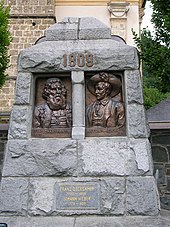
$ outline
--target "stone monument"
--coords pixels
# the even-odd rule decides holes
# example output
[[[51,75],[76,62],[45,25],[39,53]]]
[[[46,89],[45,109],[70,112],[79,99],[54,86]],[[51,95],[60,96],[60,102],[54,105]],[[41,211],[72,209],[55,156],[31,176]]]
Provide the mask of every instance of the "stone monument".
[[[46,32],[46,40],[20,52],[18,63],[18,73],[14,106],[11,115],[8,139],[3,169],[0,193],[0,217],[8,224],[15,222],[20,226],[42,226],[78,226],[74,219],[76,215],[97,216],[114,216],[159,215],[159,199],[153,173],[150,144],[148,140],[149,132],[146,122],[139,68],[139,62],[137,50],[133,47],[112,40],[109,28],[94,18],[66,18],[62,22],[52,25]],[[49,224],[53,220],[57,220],[55,225]]]

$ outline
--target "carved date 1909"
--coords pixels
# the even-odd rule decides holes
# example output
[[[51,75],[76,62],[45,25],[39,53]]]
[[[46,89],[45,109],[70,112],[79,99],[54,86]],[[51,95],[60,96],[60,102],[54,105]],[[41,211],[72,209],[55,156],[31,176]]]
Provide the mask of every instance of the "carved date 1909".
[[[83,66],[92,67],[93,65],[93,55],[89,53],[85,54],[81,53],[77,54],[73,53],[68,55],[64,54],[63,57],[63,66],[65,67],[69,66],[71,67],[75,67],[77,65],[79,67],[85,67]]]

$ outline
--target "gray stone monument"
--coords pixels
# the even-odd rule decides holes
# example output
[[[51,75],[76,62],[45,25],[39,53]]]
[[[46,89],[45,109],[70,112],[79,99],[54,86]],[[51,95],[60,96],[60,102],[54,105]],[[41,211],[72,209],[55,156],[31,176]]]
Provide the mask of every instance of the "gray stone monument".
[[[154,178],[150,145],[148,140],[149,132],[146,122],[139,68],[139,62],[137,50],[133,47],[112,40],[109,28],[94,18],[66,18],[61,23],[55,24],[46,30],[46,40],[20,52],[18,63],[18,74],[14,106],[11,115],[7,147],[5,157],[0,192],[0,219],[7,222],[9,226],[75,226],[74,219],[75,215],[110,216],[116,216],[159,215],[159,199]]]

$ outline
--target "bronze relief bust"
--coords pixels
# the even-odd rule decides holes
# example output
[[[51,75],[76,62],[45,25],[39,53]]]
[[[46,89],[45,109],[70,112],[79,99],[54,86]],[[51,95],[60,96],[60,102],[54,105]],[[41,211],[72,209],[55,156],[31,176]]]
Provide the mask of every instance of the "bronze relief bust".
[[[108,131],[107,128],[111,128],[119,134],[119,129],[123,127],[125,124],[125,111],[123,103],[117,98],[116,97],[121,91],[122,87],[122,83],[120,79],[116,75],[110,74],[112,73],[101,72],[91,77],[87,83],[87,88],[90,93],[94,96],[95,96],[95,100],[93,101],[87,106],[86,111],[86,127],[88,128],[92,128],[97,131],[98,130]]]
[[[44,101],[41,103],[35,106],[33,120],[33,133],[35,136],[35,132],[41,132],[42,137],[58,137],[62,136],[58,134],[63,133],[68,135],[68,131],[63,129],[69,129],[71,130],[72,119],[72,115],[71,106],[68,102],[67,99],[67,90],[65,86],[65,85],[61,79],[57,77],[53,77],[46,80],[41,94]]]
[[[36,128],[66,128],[71,127],[71,108],[67,103],[67,98],[66,100],[67,95],[67,91],[61,79],[57,78],[50,78],[45,83],[42,96],[46,102],[35,107],[34,116],[33,127]]]

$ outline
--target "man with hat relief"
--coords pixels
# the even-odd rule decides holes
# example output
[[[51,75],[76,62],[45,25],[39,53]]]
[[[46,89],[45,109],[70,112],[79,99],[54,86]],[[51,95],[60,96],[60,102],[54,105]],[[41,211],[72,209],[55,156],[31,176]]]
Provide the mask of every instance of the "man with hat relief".
[[[116,76],[112,74],[104,72],[95,75],[91,77],[87,84],[87,88],[92,94],[96,96],[96,100],[91,104],[87,107],[87,114],[86,112],[87,120],[86,118],[87,127],[114,127],[118,128],[122,127],[125,123],[125,113],[123,104],[119,101],[114,98],[114,97],[120,93],[121,87],[121,80]]]

